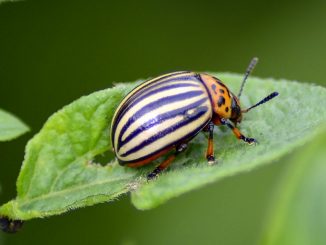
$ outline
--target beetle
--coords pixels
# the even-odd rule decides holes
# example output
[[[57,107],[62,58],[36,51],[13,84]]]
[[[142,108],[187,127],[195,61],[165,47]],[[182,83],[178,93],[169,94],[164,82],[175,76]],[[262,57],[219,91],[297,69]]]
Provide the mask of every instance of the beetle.
[[[240,106],[240,98],[245,82],[259,60],[255,57],[251,61],[244,76],[238,95],[234,95],[221,80],[208,74],[185,71],[176,72],[163,75],[144,82],[129,92],[119,105],[113,116],[111,127],[111,140],[114,151],[120,165],[131,167],[139,167],[149,163],[173,150],[173,154],[171,154],[147,176],[148,180],[154,178],[171,164],[175,157],[186,149],[188,142],[194,138],[200,131],[208,132],[208,145],[206,153],[206,158],[209,165],[214,163],[213,131],[215,126],[225,125],[231,129],[236,137],[249,144],[258,143],[255,139],[244,136],[236,126],[241,122],[243,114],[277,96],[278,92],[272,93],[256,104],[243,111]]]

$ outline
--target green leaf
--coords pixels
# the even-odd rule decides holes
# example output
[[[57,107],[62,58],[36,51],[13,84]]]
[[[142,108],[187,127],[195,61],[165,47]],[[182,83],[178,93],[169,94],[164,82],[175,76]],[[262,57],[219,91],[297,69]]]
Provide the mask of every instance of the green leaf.
[[[306,147],[293,158],[283,178],[280,182],[278,190],[271,207],[269,220],[264,233],[263,241],[258,244],[291,244],[302,245],[309,244],[320,245],[325,244],[326,239],[325,235],[326,225],[326,183],[325,179],[326,173],[326,163],[325,165],[326,155],[325,147],[326,141],[326,135],[324,132],[311,144]]]
[[[173,171],[163,174],[158,180],[145,184],[132,193],[132,202],[138,209],[149,209],[157,206],[176,196],[204,185],[241,172],[247,171],[275,160],[311,139],[315,136],[318,128],[326,122],[326,89],[312,85],[281,80],[250,78],[241,98],[243,107],[248,107],[261,99],[272,91],[277,91],[281,94],[272,101],[253,110],[246,114],[240,127],[244,135],[256,138],[260,143],[255,146],[250,146],[236,140],[229,130],[222,128],[215,131],[215,152],[218,164],[214,166],[207,166],[204,156],[207,141],[203,135],[197,136],[190,146],[185,155],[181,157],[173,167]],[[232,91],[238,91],[241,76],[225,74],[221,74],[217,76],[227,83]]]
[[[26,220],[37,217],[43,217],[61,213],[79,207],[110,200],[128,191],[133,187],[132,183],[136,181],[140,171],[119,166],[114,162],[104,167],[92,162],[96,156],[105,152],[111,148],[108,135],[110,122],[114,111],[122,98],[134,85],[121,85],[111,89],[103,90],[81,98],[72,103],[50,117],[38,134],[27,143],[25,157],[17,183],[17,195],[16,199],[0,207],[0,215],[16,220]]]
[[[204,134],[198,135],[191,143],[185,154],[180,156],[172,166],[156,180],[147,183],[145,175],[156,165],[135,169],[119,166],[115,160],[104,166],[94,163],[98,155],[108,152],[112,155],[109,137],[110,122],[115,109],[121,100],[136,84],[119,85],[111,89],[103,90],[81,98],[72,103],[50,117],[40,132],[27,144],[25,159],[17,183],[17,189],[18,193],[16,199],[0,207],[0,215],[13,219],[24,220],[58,214],[76,208],[111,200],[124,193],[131,191],[133,203],[140,209],[152,208],[170,199],[183,193],[228,176],[245,171],[267,163],[290,151],[295,147],[302,144],[314,136],[319,125],[326,122],[325,102],[326,98],[326,90],[317,86],[281,80],[250,78],[241,99],[244,107],[251,105],[266,95],[275,90],[280,92],[280,97],[254,110],[247,114],[241,126],[243,133],[248,136],[255,136],[261,143],[257,146],[249,146],[236,140],[230,131],[224,128],[217,129],[215,133],[216,153],[219,164],[215,166],[207,166],[204,154],[207,143]],[[238,90],[242,75],[225,74],[216,74],[234,91]]]
[[[26,124],[25,124],[19,119],[10,113],[0,109],[0,141],[8,141],[18,137],[30,130]]]

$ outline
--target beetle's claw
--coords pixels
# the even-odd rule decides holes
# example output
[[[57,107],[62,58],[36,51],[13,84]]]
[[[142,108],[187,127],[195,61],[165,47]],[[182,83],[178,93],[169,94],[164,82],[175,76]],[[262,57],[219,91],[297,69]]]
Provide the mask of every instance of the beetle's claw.
[[[157,178],[158,175],[156,174],[158,173],[152,172],[151,173],[147,175],[147,180],[150,181],[156,178]]]
[[[217,164],[217,162],[214,157],[215,156],[208,156],[207,159],[208,165],[211,166],[215,164],[216,162]]]
[[[258,141],[256,139],[252,138],[248,138],[247,141],[248,144],[251,145],[257,145],[258,143]]]

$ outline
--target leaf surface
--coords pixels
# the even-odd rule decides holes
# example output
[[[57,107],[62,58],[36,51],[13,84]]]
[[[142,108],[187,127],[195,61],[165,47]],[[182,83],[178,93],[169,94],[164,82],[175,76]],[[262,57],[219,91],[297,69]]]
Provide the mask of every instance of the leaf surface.
[[[28,126],[15,116],[10,113],[0,109],[0,141],[8,141],[16,138],[27,132],[29,130]]]
[[[319,126],[326,122],[326,91],[323,87],[281,80],[251,78],[247,84],[242,97],[242,104],[244,108],[251,105],[273,91],[278,91],[281,95],[276,99],[248,113],[241,124],[241,130],[247,136],[256,138],[261,144],[254,146],[250,146],[238,141],[228,129],[222,127],[215,130],[215,151],[218,164],[214,166],[207,166],[204,154],[207,144],[206,134],[201,133],[191,142],[185,154],[179,156],[169,170],[165,172],[157,179],[150,182],[146,182],[146,174],[154,168],[155,164],[137,169],[132,169],[119,166],[112,156],[111,147],[109,136],[110,123],[115,110],[121,100],[138,82],[129,84],[121,84],[114,87],[85,96],[68,105],[50,117],[40,132],[29,141],[26,148],[25,158],[17,183],[17,198],[0,207],[0,215],[15,219],[25,220],[59,214],[72,209],[112,200],[122,194],[132,191],[132,200],[135,206],[140,209],[148,209],[159,205],[183,193],[228,176],[247,171],[272,161],[285,154],[312,138],[316,133]],[[238,90],[242,76],[233,74],[221,73],[215,75],[223,80],[232,91]],[[112,157],[105,166],[96,163],[98,156],[106,153]]]
[[[254,104],[273,91],[277,91],[281,94],[270,102],[256,108],[244,115],[244,119],[240,126],[241,131],[248,137],[255,137],[260,144],[253,146],[247,145],[235,139],[231,131],[223,127],[215,131],[215,153],[218,164],[214,166],[208,166],[204,157],[207,144],[207,140],[202,133],[190,144],[185,156],[179,156],[177,163],[172,165],[173,170],[164,174],[157,180],[143,185],[132,193],[132,202],[138,209],[147,209],[155,207],[176,196],[204,185],[238,173],[247,171],[276,160],[283,155],[291,152],[294,148],[303,144],[314,137],[320,126],[326,123],[326,89],[312,85],[281,80],[250,78],[241,97],[242,107],[246,108]],[[218,77],[227,84],[232,91],[238,91],[241,76],[228,74],[219,74]]]

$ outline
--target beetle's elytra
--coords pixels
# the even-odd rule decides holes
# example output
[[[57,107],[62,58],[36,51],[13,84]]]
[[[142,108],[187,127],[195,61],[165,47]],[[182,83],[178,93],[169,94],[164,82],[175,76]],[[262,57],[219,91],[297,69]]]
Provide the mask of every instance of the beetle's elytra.
[[[237,138],[250,144],[255,143],[255,139],[245,137],[236,126],[242,119],[242,114],[259,105],[265,103],[279,94],[274,92],[250,108],[241,111],[239,99],[245,82],[258,60],[254,58],[251,62],[245,74],[238,96],[234,95],[221,80],[207,74],[183,71],[167,74],[144,82],[129,93],[119,105],[112,119],[111,132],[112,145],[119,163],[131,167],[138,167],[149,163],[174,149],[175,151],[148,176],[149,179],[153,178],[164,169],[169,166],[177,154],[185,150],[188,142],[201,131],[206,131],[209,135],[206,156],[209,164],[214,163],[213,136],[214,126],[225,125],[231,129]]]

